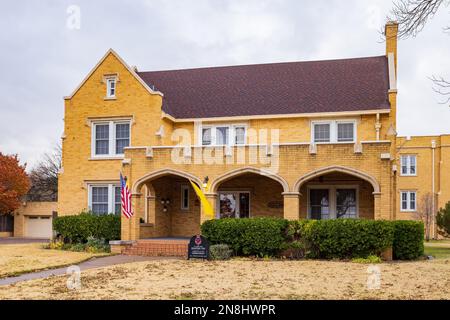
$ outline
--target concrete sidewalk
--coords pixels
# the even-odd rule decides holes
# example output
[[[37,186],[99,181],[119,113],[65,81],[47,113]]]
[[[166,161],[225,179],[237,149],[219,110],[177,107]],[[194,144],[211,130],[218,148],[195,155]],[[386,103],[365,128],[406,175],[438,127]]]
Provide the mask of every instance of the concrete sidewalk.
[[[109,266],[122,264],[135,262],[156,260],[169,259],[176,259],[178,258],[156,257],[134,256],[117,255],[111,256],[98,258],[94,258],[76,265],[80,267],[81,271],[98,268]],[[0,286],[14,284],[19,282],[50,277],[55,276],[65,275],[68,267],[64,267],[55,269],[47,270],[24,274],[19,276],[0,279]]]

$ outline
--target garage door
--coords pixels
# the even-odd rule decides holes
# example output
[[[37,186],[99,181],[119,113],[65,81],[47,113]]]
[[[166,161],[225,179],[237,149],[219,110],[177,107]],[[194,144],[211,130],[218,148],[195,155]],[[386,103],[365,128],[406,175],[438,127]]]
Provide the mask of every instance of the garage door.
[[[26,237],[39,238],[51,238],[52,236],[52,219],[51,217],[35,216],[37,217],[32,216],[34,217],[27,217],[26,220]]]

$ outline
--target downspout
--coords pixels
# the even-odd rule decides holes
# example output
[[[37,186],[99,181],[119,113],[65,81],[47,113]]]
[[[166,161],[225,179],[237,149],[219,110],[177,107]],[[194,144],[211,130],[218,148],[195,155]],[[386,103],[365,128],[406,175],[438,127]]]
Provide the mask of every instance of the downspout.
[[[435,215],[435,157],[436,141],[432,140],[431,144],[432,152],[432,216],[431,214],[432,222],[432,238],[436,240],[436,234]]]

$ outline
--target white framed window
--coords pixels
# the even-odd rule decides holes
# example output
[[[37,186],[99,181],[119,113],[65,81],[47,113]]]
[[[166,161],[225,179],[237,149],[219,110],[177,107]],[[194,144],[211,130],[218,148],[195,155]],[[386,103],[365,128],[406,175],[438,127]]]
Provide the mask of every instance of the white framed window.
[[[204,146],[208,146],[210,145],[214,146],[233,145],[243,145],[246,143],[247,135],[247,125],[206,125],[201,127],[200,134],[201,139],[200,144]]]
[[[89,209],[93,214],[98,215],[102,215],[113,214],[120,215],[121,209],[121,189],[119,184],[114,184],[90,184],[88,187],[88,205]]]
[[[326,120],[324,121],[312,121],[311,126],[311,142],[316,144],[333,143],[352,143],[356,142],[356,120]]]
[[[188,185],[182,185],[181,188],[181,209],[184,210],[189,210],[189,189]]]
[[[106,85],[107,89],[106,96],[108,98],[115,98],[116,96],[116,82],[117,82],[115,77],[111,77],[106,79]]]
[[[401,155],[401,176],[416,176],[417,174],[417,156],[415,155]]]
[[[123,157],[124,152],[124,148],[130,146],[131,136],[131,122],[128,120],[123,120],[119,121],[103,121],[92,123],[92,139],[91,154],[93,158],[110,157]]]
[[[400,196],[400,203],[401,211],[404,212],[415,212],[417,209],[417,192],[415,191],[401,191]]]
[[[322,220],[333,219],[355,219],[359,217],[359,190],[358,186],[321,185],[313,186],[308,186],[308,219]]]

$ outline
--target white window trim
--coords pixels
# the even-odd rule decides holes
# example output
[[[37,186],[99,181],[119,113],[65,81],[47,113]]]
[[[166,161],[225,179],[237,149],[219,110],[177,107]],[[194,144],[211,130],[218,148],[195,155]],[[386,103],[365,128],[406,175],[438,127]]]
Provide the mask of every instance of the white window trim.
[[[353,119],[340,119],[338,120],[317,120],[311,121],[310,131],[311,133],[311,143],[314,144],[353,144],[357,142],[357,120]],[[315,128],[315,124],[330,124],[330,142],[315,142],[315,136],[314,138]],[[353,141],[338,141],[338,124],[347,124],[350,123],[354,125],[353,137]]]
[[[418,203],[417,198],[418,192],[414,190],[401,190],[400,193],[400,211],[403,212],[417,212],[417,205]],[[402,202],[403,202],[402,197],[403,193],[406,193],[407,195],[407,209],[403,209]],[[411,205],[410,196],[411,192],[415,194],[415,209],[411,209]]]
[[[230,146],[243,146],[247,144],[248,132],[248,124],[215,124],[201,125],[199,126],[197,146],[207,147]],[[219,126],[220,128],[224,127],[228,128],[228,144],[226,145],[221,144],[217,144],[216,137],[216,130]],[[244,138],[244,144],[236,144],[235,141],[236,136],[235,131],[237,127],[242,127],[245,129]],[[211,145],[203,145],[203,129],[207,129],[211,129]]]
[[[114,213],[115,207],[115,200],[114,202],[115,192],[114,187],[120,187],[120,183],[118,181],[117,183],[113,183],[105,184],[104,183],[100,184],[88,184],[88,207],[91,212],[92,210],[92,188],[95,187],[108,187],[108,214],[116,214]]]
[[[327,189],[329,192],[329,203],[330,215],[329,213],[330,218],[328,219],[332,220],[336,219],[337,213],[337,208],[336,189],[356,189],[356,218],[354,219],[359,219],[359,185],[307,185],[307,219],[311,219],[310,204],[310,190],[315,189]]]
[[[412,177],[417,176],[418,169],[417,171],[418,166],[417,161],[418,161],[417,156],[418,155],[410,154],[403,154],[401,155],[400,156],[400,176],[410,176]],[[407,159],[407,173],[405,174],[403,174],[403,170],[402,159],[406,157]],[[415,159],[415,173],[413,174],[411,174],[411,157],[414,157]]]
[[[223,194],[235,194],[237,200],[236,207],[236,215],[240,215],[240,199],[239,195],[242,193],[245,193],[249,195],[249,218],[252,218],[251,209],[251,192],[249,191],[236,191],[230,190],[232,191],[219,191],[218,194],[216,207],[216,219],[221,219],[220,216],[220,195]],[[235,217],[237,219],[241,219],[236,217]]]
[[[117,88],[117,77],[115,76],[110,76],[105,78],[106,84],[106,97],[107,99],[111,99],[116,98]],[[114,82],[114,95],[112,95],[110,94],[111,90],[111,85],[110,87],[111,82]]]
[[[187,185],[181,185],[181,210],[189,210],[190,194],[189,186]],[[184,193],[187,189],[187,206],[184,206]]]
[[[131,120],[101,120],[92,122],[91,129],[91,159],[123,159],[125,154],[116,154],[116,124],[129,124],[129,146],[131,146],[131,127],[132,123]],[[102,155],[96,155],[96,125],[104,125],[109,124],[109,153]]]

